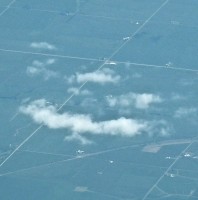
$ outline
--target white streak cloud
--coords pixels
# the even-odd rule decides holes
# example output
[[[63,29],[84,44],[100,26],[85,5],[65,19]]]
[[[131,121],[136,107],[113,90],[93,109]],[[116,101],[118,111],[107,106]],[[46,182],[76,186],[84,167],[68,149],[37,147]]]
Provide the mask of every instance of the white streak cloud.
[[[64,129],[62,128],[68,129],[72,132],[71,136],[67,137],[67,139],[79,139],[83,143],[89,142],[83,136],[83,134],[106,135],[104,134],[113,135],[118,135],[126,137],[132,137],[136,135],[140,134],[146,131],[150,128],[148,123],[140,120],[130,119],[123,117],[116,119],[109,120],[105,121],[100,121],[98,122],[94,121],[90,115],[79,114],[75,114],[64,112],[66,113],[59,114],[56,107],[52,105],[48,105],[45,99],[42,99],[31,102],[29,105],[22,105],[20,108],[20,112],[29,116],[33,119],[33,121],[39,124],[43,124],[52,129]]]
[[[118,83],[121,77],[118,75],[116,75],[114,71],[110,69],[106,68],[99,71],[84,73],[76,73],[76,74],[69,77],[65,77],[69,83],[77,82],[78,83],[90,82],[102,84],[110,83],[114,83],[114,84]]]
[[[138,109],[148,109],[150,105],[154,103],[159,103],[163,101],[159,95],[150,94],[146,93],[140,94],[130,92],[130,93],[115,97],[111,96],[107,96],[107,98],[106,99],[110,107],[114,107],[117,106],[123,108],[127,108],[131,106],[132,106]]]
[[[46,42],[34,42],[30,44],[30,46],[31,48],[40,49],[52,50],[56,50],[56,47],[53,45]]]

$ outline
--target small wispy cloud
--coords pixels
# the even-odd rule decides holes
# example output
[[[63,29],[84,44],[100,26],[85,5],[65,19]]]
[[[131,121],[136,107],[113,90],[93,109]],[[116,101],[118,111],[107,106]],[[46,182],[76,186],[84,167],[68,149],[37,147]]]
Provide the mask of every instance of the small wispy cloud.
[[[67,92],[75,95],[91,95],[92,94],[91,91],[90,91],[86,89],[81,89],[74,87],[72,87],[68,89]]]
[[[152,121],[151,132],[150,130],[149,134],[152,135],[157,133],[159,135],[157,136],[165,137],[170,136],[171,133],[174,132],[174,128],[169,123],[162,119],[160,120]]]
[[[139,73],[134,73],[133,75],[132,73],[132,78],[134,78],[138,79],[142,77],[143,76]]]
[[[42,73],[43,70],[40,68],[35,67],[31,66],[28,66],[26,72],[29,76],[35,76],[41,73]]]
[[[65,138],[68,140],[79,139],[81,142],[85,144],[89,143],[89,140],[84,137],[83,134],[105,135],[119,135],[125,137],[133,137],[146,131],[150,128],[148,123],[144,121],[127,118],[123,117],[116,119],[101,121],[98,122],[93,120],[93,119],[90,115],[78,114],[74,114],[66,112],[61,114],[59,114],[56,107],[52,105],[48,105],[46,99],[42,99],[31,102],[27,105],[23,105],[19,108],[20,112],[29,116],[38,124],[43,124],[52,129],[64,129],[62,128],[69,129],[73,134]]]
[[[177,118],[184,118],[192,116],[198,115],[198,109],[193,107],[187,108],[182,107],[180,108],[179,109],[175,111],[174,117]]]
[[[51,78],[55,78],[58,77],[58,73],[52,70],[47,69],[46,66],[51,65],[55,63],[55,59],[47,59],[47,60],[43,62],[36,60],[33,61],[31,66],[28,66],[26,70],[27,75],[30,76],[34,76],[41,75],[43,76],[45,80],[47,80]]]
[[[53,45],[46,42],[34,42],[30,44],[30,46],[31,48],[40,49],[52,50],[56,50],[56,47]]]
[[[185,96],[175,93],[172,94],[170,99],[174,101],[184,100],[187,98]]]
[[[102,85],[107,83],[111,83],[115,84],[118,83],[121,77],[118,75],[112,70],[108,68],[104,68],[104,69],[98,71],[85,73],[76,73],[76,74],[69,77],[65,77],[65,78],[68,82],[69,83],[77,82],[78,83],[90,82],[102,84]]]
[[[131,92],[126,94],[118,96],[107,96],[106,99],[110,107],[116,107],[127,108],[131,106],[132,106],[138,109],[145,109],[149,108],[150,105],[156,103],[161,103],[162,101],[161,97],[158,95],[145,93],[141,94],[133,93]]]

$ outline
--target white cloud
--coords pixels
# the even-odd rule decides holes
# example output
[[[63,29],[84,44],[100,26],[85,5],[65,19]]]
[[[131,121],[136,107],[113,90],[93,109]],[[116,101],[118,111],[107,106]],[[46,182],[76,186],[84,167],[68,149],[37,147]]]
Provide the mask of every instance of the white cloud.
[[[74,87],[72,87],[68,89],[67,92],[70,93],[77,95],[91,95],[91,91],[87,90],[88,89],[81,90],[81,89]]]
[[[174,115],[175,118],[182,118],[192,116],[198,114],[198,109],[196,108],[190,107],[192,108],[181,108],[183,107],[179,108],[178,111],[177,109]]]
[[[29,76],[34,76],[39,74],[42,73],[42,69],[40,68],[35,67],[31,66],[28,66],[26,71]]]
[[[106,99],[110,107],[114,107],[117,106],[123,108],[128,108],[129,106],[133,106],[138,109],[145,109],[149,108],[150,105],[154,103],[159,103],[163,101],[159,95],[150,94],[146,93],[140,94],[130,92],[130,93],[115,97],[111,96],[107,96],[107,98]]]
[[[55,46],[46,42],[34,42],[30,44],[30,47],[32,48],[41,49],[54,50],[57,48]]]
[[[51,70],[45,69],[44,68],[43,75],[45,80],[47,80],[51,78],[57,78],[59,76],[57,72]]]
[[[99,71],[84,73],[76,73],[76,75],[73,75],[69,77],[65,77],[68,82],[70,83],[77,82],[77,83],[92,82],[101,84],[110,83],[118,83],[121,77],[118,75],[116,75],[114,71],[110,69],[106,68]]]
[[[43,62],[36,60],[33,61],[32,66],[28,66],[26,70],[27,75],[32,76],[42,75],[46,81],[47,80],[50,78],[54,78],[58,77],[58,73],[52,70],[47,69],[46,66],[50,65],[54,63],[55,63],[55,59],[48,59],[44,62]]]
[[[145,109],[149,107],[149,105],[154,103],[158,103],[162,102],[162,99],[157,95],[149,94],[143,93],[145,94],[135,94],[135,104],[137,108],[141,109]]]
[[[65,137],[64,140],[65,141],[70,141],[68,142],[76,140],[81,142],[80,143],[84,145],[91,144],[94,142],[81,135],[77,133],[73,133],[70,135]]]
[[[143,76],[139,73],[134,73],[133,75],[132,73],[132,78],[137,78],[138,79],[142,77]]]
[[[66,79],[67,83],[71,84],[75,82],[76,80],[76,76],[75,75],[67,76],[65,74],[64,79],[65,81]]]
[[[159,136],[164,137],[170,136],[170,133],[174,132],[174,128],[169,125],[165,120],[156,120],[158,121],[153,121],[152,123],[152,127],[150,132],[149,132],[151,136],[156,133],[158,133]]]
[[[167,128],[162,127],[159,132],[161,136],[166,136],[170,135],[170,129],[166,127]]]
[[[123,117],[116,119],[109,120],[105,121],[100,121],[98,122],[94,121],[90,115],[78,114],[67,113],[59,114],[56,107],[52,105],[48,105],[45,99],[41,99],[32,102],[28,105],[22,105],[20,108],[20,112],[29,116],[37,123],[46,125],[48,128],[55,129],[60,129],[65,128],[71,130],[72,135],[66,138],[68,140],[75,139],[79,139],[82,143],[86,143],[90,142],[82,134],[90,134],[101,135],[105,134],[112,135],[118,135],[126,137],[132,137],[146,131],[150,129],[150,125],[146,122],[140,120],[130,119]]]
[[[55,63],[55,59],[51,58],[52,59],[47,59],[46,64],[47,65],[51,65]]]
[[[37,60],[34,60],[32,63],[33,66],[37,67],[41,67],[45,66],[45,63],[42,62]]]
[[[77,82],[80,83],[88,81],[89,82],[93,82],[102,84],[109,83],[116,83],[120,80],[120,76],[119,75],[115,75],[115,72],[114,71],[109,69],[108,69],[103,70],[89,73],[82,74],[78,74],[77,72],[76,79],[77,77]]]
[[[78,186],[73,190],[76,192],[89,192],[88,187]]]

